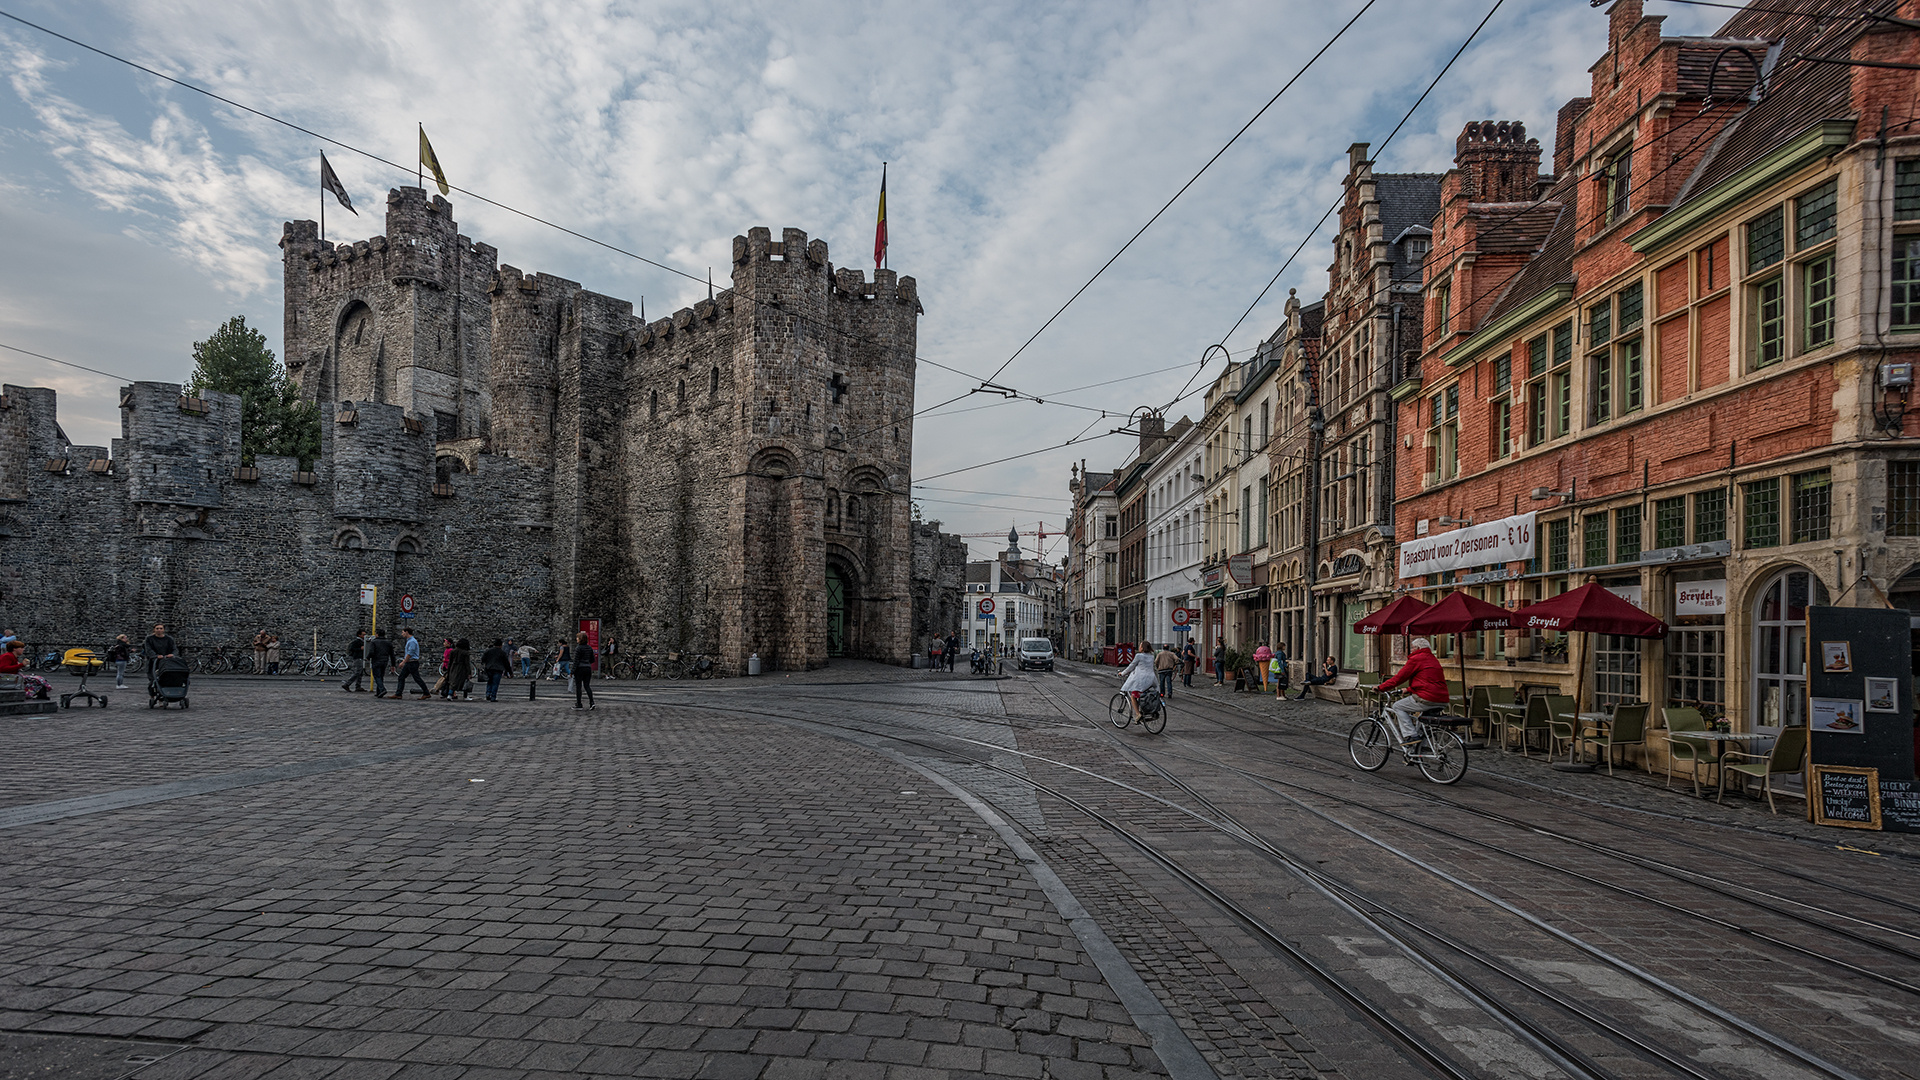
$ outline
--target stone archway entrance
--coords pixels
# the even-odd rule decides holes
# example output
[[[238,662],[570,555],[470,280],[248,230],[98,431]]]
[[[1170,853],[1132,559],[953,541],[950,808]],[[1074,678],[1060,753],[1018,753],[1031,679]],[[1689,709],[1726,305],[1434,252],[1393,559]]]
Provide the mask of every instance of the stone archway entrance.
[[[852,620],[850,600],[852,591],[848,577],[836,563],[829,562],[826,568],[826,605],[827,657],[838,658],[847,656],[851,637]]]

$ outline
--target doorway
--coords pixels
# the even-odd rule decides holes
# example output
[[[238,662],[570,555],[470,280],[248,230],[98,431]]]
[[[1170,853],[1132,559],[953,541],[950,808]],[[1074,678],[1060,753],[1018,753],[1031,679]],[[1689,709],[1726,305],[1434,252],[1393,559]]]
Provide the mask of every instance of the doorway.
[[[845,577],[836,565],[829,563],[826,569],[827,621],[827,655],[831,658],[846,657],[847,653],[848,599],[849,591]]]
[[[1827,605],[1827,592],[1821,580],[1804,568],[1788,568],[1770,578],[1757,595],[1753,612],[1754,657],[1753,694],[1750,717],[1754,732],[1777,734],[1782,727],[1806,725],[1807,607]]]

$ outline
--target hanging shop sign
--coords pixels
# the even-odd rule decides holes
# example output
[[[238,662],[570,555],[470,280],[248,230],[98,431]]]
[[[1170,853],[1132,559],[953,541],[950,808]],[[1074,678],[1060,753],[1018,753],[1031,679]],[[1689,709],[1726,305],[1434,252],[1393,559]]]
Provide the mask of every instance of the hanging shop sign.
[[[1237,554],[1229,557],[1227,565],[1229,575],[1236,584],[1243,586],[1253,584],[1253,559],[1251,554]]]
[[[1535,553],[1535,512],[1530,512],[1477,525],[1471,525],[1443,533],[1417,538],[1400,545],[1400,577],[1404,579],[1436,573],[1531,559]]]
[[[1675,616],[1724,616],[1727,611],[1727,582],[1723,579],[1675,583]]]

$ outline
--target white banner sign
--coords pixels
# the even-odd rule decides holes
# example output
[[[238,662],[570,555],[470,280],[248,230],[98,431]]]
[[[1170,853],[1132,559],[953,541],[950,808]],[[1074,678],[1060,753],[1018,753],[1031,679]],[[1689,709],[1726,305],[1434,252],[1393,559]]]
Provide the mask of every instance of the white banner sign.
[[[1523,514],[1416,539],[1400,545],[1400,577],[1404,579],[1445,571],[1500,564],[1533,558],[1535,551],[1535,512]]]
[[[1644,610],[1643,599],[1643,587],[1637,584],[1632,585],[1603,586],[1608,591],[1620,598]]]
[[[1675,583],[1675,616],[1702,616],[1725,615],[1727,608],[1727,582],[1723,579]]]

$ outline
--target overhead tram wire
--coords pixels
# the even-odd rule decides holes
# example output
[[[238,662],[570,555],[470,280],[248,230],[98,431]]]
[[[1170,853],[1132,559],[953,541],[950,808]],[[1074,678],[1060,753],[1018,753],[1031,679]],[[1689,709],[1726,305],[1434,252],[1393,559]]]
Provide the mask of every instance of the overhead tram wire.
[[[991,383],[1041,335],[1089,288],[1222,156],[1273,106],[1374,4],[1377,0],[1366,0],[1362,6],[1233,136],[1143,225],[1038,329],[982,383],[983,387]]]
[[[0,349],[4,349],[53,363],[74,368],[110,378],[130,383],[138,381],[132,378],[54,357],[27,349],[0,342]]]
[[[202,96],[393,169],[403,174],[416,171],[381,155],[236,100],[30,20],[1,8],[0,17]],[[697,284],[710,285],[709,279],[658,261],[644,255],[451,183],[447,187],[476,201]],[[859,344],[878,344],[871,339],[781,308],[782,314]],[[972,373],[916,355],[914,361],[973,380]],[[1052,404],[1015,388],[999,387],[992,391]],[[760,306],[773,306],[758,298],[736,293],[736,297]],[[897,415],[886,427],[907,417]]]
[[[1370,152],[1377,154],[1391,143],[1492,18],[1503,5],[1506,0],[1495,0],[1485,15],[1401,118],[1389,134]],[[1326,222],[1345,202],[1345,191],[1330,206],[1229,330],[1219,340],[1222,346],[1243,325],[1267,294],[1311,242]],[[1183,388],[1183,392],[1164,408],[1169,408],[1185,397],[1187,388]]]
[[[1684,160],[1687,152],[1704,140],[1718,135],[1724,129],[1710,126],[1699,131],[1676,151],[1678,157],[1671,157],[1666,164],[1629,186],[1629,195],[1642,191],[1650,184],[1676,167]],[[1476,231],[1476,242],[1495,236],[1552,200],[1543,196],[1499,217],[1491,219],[1488,227]],[[1468,297],[1458,306],[1464,311],[1494,292],[1507,287],[1513,278],[1499,279]],[[1573,222],[1576,229],[1589,225],[1603,218],[1607,209],[1603,206],[1590,215]],[[1813,69],[1803,69],[1802,73],[1775,80],[1768,85],[1777,88]],[[1393,361],[1389,358],[1369,370],[1369,375],[1376,375]],[[1696,120],[1714,105],[1707,101],[1695,116]],[[1296,453],[1289,456],[1298,459],[1304,456]]]

